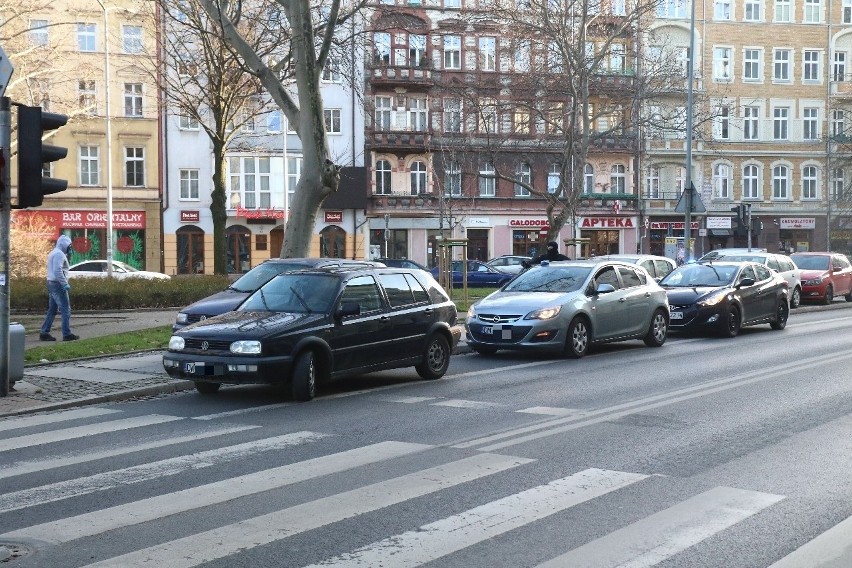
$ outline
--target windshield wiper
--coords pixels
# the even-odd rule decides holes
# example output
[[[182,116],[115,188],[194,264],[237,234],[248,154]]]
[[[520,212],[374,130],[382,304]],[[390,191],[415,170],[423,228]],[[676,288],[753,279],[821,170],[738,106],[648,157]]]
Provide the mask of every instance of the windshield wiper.
[[[312,311],[308,304],[302,296],[297,292],[295,288],[291,286],[290,289],[292,292],[294,294],[304,307],[306,309],[307,313],[311,314],[313,312]]]
[[[262,289],[258,289],[258,292],[260,296],[262,302],[267,312],[268,311],[272,311],[269,307],[265,299],[265,295]]]

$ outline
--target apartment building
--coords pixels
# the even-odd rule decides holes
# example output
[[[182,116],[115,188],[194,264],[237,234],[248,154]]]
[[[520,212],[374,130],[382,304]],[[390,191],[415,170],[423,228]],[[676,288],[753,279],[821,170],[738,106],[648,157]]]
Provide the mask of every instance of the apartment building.
[[[107,250],[111,245],[113,258],[140,269],[161,271],[161,217],[157,91],[152,60],[156,40],[150,15],[134,0],[112,0],[103,3],[86,0],[58,0],[25,7],[25,17],[3,21],[4,36],[10,38],[4,48],[16,69],[6,93],[14,102],[41,107],[46,111],[68,115],[69,123],[45,142],[69,149],[67,157],[51,166],[50,176],[68,180],[68,190],[46,197],[41,208],[15,211],[14,215],[39,216],[56,238],[61,233],[71,237],[73,244],[72,264],[87,259],[107,258]],[[16,191],[16,172],[12,171],[13,195]],[[112,211],[111,224],[106,212]]]

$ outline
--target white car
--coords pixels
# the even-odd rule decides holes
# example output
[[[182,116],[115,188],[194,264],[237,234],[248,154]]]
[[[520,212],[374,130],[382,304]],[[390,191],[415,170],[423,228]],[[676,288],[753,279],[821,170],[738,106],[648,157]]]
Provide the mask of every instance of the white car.
[[[500,271],[513,274],[518,274],[524,270],[523,263],[525,261],[529,261],[533,258],[529,256],[511,255],[503,255],[489,260],[486,264]]]
[[[151,280],[164,280],[171,279],[169,275],[162,273],[139,270],[125,263],[118,261],[112,261],[112,276],[118,279],[135,278],[139,278]],[[69,278],[82,277],[108,277],[108,265],[106,260],[89,260],[72,265],[69,269]]]

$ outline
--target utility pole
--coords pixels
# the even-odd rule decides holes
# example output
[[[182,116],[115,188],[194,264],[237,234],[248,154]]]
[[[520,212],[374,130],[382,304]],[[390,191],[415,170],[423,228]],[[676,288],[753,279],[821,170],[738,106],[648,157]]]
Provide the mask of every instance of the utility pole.
[[[10,322],[9,309],[10,305],[9,252],[11,209],[10,153],[11,131],[11,102],[8,97],[0,96],[0,397],[8,397],[10,380]]]

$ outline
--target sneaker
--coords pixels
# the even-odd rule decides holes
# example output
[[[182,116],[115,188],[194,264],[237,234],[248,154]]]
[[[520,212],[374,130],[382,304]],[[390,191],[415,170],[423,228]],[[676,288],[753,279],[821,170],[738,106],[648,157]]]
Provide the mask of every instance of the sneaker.
[[[48,333],[40,333],[39,338],[42,341],[56,341],[55,337]]]
[[[78,340],[79,338],[79,336],[74,334],[71,334],[63,337],[63,341],[71,341]]]

